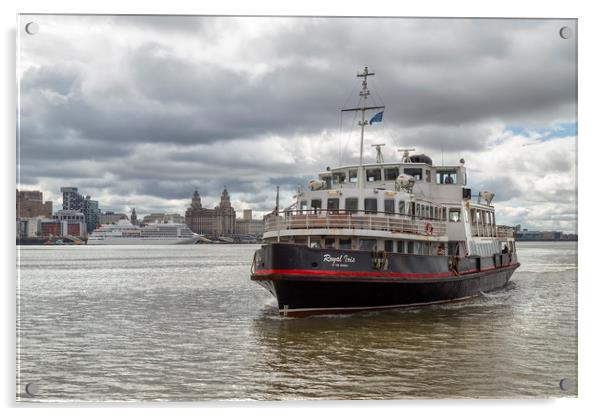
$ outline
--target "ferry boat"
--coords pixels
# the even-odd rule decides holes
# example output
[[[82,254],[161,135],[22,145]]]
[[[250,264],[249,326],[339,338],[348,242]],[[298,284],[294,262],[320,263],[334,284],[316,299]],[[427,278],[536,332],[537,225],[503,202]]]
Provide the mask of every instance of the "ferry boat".
[[[384,106],[371,107],[364,105],[370,93],[367,87],[368,76],[374,75],[365,68],[357,76],[363,78],[360,94],[364,106],[342,110],[360,112],[361,139],[359,164],[326,169],[318,178],[310,181],[307,189],[299,189],[293,205],[281,211],[277,202],[275,211],[265,218],[264,245],[255,252],[250,277],[276,297],[280,315],[300,317],[317,314],[349,313],[366,310],[377,310],[463,300],[505,286],[518,266],[513,228],[496,224],[495,207],[491,204],[495,194],[487,191],[474,192],[468,186],[467,170],[463,158],[456,164],[435,165],[430,157],[422,154],[411,154],[415,149],[399,149],[404,153],[399,161],[385,163],[381,151],[382,144],[375,145],[377,156],[375,163],[363,164],[364,130],[369,123],[366,119],[367,112],[384,111]]]
[[[120,220],[114,224],[106,224],[93,231],[88,238],[87,244],[92,245],[160,245],[183,244],[194,244],[203,236],[193,233],[186,224],[172,223],[153,223],[143,227],[139,227],[126,220]]]

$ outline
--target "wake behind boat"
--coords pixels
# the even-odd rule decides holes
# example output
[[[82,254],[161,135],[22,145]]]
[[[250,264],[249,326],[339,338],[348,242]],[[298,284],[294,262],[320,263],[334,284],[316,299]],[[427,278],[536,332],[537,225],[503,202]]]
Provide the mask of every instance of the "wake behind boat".
[[[139,227],[126,220],[120,220],[114,224],[106,224],[95,230],[91,234],[88,239],[87,244],[94,245],[161,245],[184,244],[196,244],[202,236],[191,231],[186,224],[174,223],[153,223],[143,227]]]
[[[375,145],[377,153],[376,163],[363,165],[363,142],[367,111],[378,111],[369,122],[381,122],[384,106],[364,106],[344,111],[360,111],[361,141],[359,165],[344,166],[325,170],[303,190],[299,189],[294,204],[281,212],[278,207],[266,218],[264,239],[267,243],[254,255],[251,279],[263,286],[276,297],[280,313],[286,317],[374,310],[461,300],[505,286],[518,266],[513,229],[496,223],[492,192],[482,191],[474,198],[468,182],[464,159],[453,165],[434,165],[431,158],[425,155],[409,155],[415,149],[403,149],[402,161],[385,163],[381,151],[382,145]],[[367,76],[375,75],[366,68],[357,76],[363,78],[361,96],[365,101],[371,92],[367,89]]]

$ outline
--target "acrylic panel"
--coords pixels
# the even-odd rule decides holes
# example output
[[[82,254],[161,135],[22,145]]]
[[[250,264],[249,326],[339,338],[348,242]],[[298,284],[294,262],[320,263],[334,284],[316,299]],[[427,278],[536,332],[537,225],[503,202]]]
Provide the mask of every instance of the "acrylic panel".
[[[577,396],[577,21],[573,19],[515,19],[68,15],[20,14],[17,25],[17,401],[66,402],[358,399],[534,398]]]

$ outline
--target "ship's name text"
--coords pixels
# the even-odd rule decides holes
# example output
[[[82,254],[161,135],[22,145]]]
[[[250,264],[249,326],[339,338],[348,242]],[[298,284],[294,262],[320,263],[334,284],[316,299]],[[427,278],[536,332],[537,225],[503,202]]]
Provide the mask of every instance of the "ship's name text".
[[[356,261],[355,257],[350,256],[345,254],[342,254],[338,256],[333,256],[329,254],[323,254],[323,263],[330,263],[334,267],[338,266],[339,267],[348,267],[348,264],[357,262]]]

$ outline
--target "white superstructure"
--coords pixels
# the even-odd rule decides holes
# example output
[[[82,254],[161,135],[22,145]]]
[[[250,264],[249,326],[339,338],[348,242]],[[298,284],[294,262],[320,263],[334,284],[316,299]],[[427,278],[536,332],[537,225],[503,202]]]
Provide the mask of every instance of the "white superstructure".
[[[192,232],[187,225],[178,223],[156,223],[150,224],[144,227],[140,227],[133,225],[127,220],[121,220],[114,224],[103,225],[99,228],[93,231],[89,237],[87,244],[94,245],[149,245],[194,244],[202,237]]]

